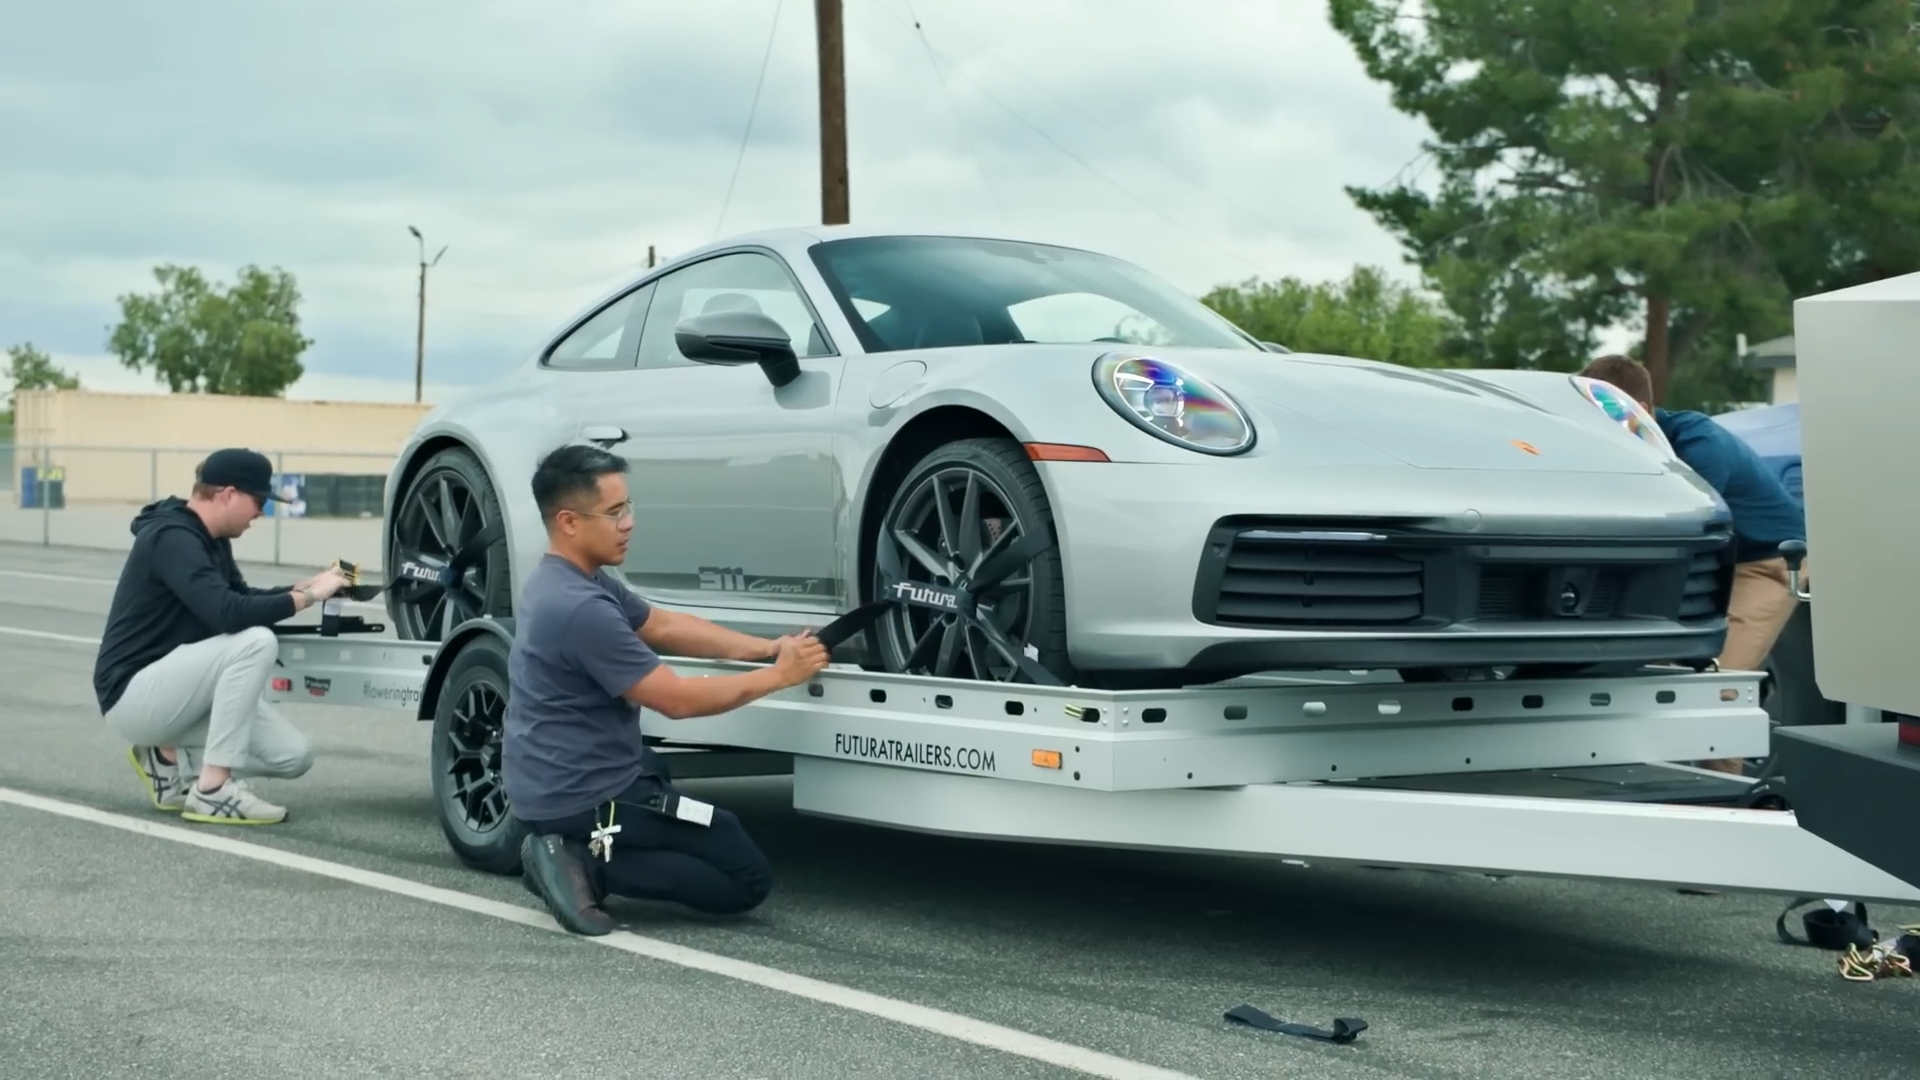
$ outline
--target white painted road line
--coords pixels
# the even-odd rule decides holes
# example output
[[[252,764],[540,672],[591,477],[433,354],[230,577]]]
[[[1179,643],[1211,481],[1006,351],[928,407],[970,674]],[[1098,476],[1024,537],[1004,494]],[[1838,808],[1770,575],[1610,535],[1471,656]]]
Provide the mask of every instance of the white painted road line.
[[[76,643],[96,646],[101,643],[101,639],[53,632],[4,626],[0,626],[0,634]]]
[[[85,584],[112,585],[117,584],[117,579],[76,576],[13,570],[0,570],[0,576]]]
[[[607,936],[577,939],[873,1016],[979,1046],[1114,1080],[1196,1080],[1191,1076],[960,1015],[618,930]],[[185,827],[146,821],[73,803],[0,787],[0,802],[296,870],[568,936],[546,911],[505,903]]]
[[[14,570],[0,570],[0,577],[11,577],[67,583],[107,586],[117,585],[117,579],[77,576]],[[360,601],[346,600],[345,606],[384,610],[385,605],[374,601]]]

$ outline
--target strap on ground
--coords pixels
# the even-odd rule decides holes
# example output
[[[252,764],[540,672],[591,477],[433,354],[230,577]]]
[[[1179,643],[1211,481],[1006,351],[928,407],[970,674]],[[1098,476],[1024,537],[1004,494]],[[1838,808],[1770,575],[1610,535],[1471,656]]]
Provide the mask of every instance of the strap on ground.
[[[1254,1006],[1243,1004],[1227,1012],[1224,1017],[1228,1022],[1241,1024],[1262,1030],[1342,1044],[1350,1043],[1369,1026],[1365,1020],[1356,1018],[1334,1018],[1332,1031],[1309,1025],[1279,1020]]]
[[[1795,898],[1776,918],[1776,934],[1784,944],[1810,946],[1832,951],[1845,951],[1852,947],[1866,948],[1874,944],[1877,936],[1870,926],[1868,913],[1864,903],[1856,902],[1852,911],[1835,911],[1819,898]],[[1793,937],[1786,927],[1787,916],[1798,908],[1808,904],[1822,905],[1802,915],[1802,923],[1807,935],[1805,939]]]

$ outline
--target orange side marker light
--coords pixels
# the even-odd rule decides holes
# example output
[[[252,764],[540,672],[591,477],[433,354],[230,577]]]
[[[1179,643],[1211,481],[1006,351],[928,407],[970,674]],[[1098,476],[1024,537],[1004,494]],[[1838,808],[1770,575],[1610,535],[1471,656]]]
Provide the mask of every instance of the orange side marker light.
[[[1110,458],[1099,448],[1066,444],[1038,443],[1027,443],[1023,446],[1032,461],[1062,461],[1109,462]]]

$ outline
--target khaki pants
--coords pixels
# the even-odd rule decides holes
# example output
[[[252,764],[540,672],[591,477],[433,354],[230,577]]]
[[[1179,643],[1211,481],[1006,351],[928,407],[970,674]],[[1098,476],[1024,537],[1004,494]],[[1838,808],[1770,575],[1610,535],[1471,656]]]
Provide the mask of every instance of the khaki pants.
[[[1783,557],[1737,564],[1728,609],[1728,633],[1717,663],[1722,670],[1760,670],[1798,603],[1790,588],[1787,565]],[[1810,580],[1807,563],[1803,561],[1800,572],[1803,585]]]
[[[1728,633],[1717,663],[1722,671],[1757,671],[1761,669],[1798,603],[1790,588],[1787,564],[1783,557],[1738,564],[1735,569],[1728,610]],[[1744,773],[1744,763],[1739,759],[1717,759],[1698,763],[1703,767],[1736,774]],[[1810,579],[1808,563],[1803,560],[1800,573],[1803,587]]]

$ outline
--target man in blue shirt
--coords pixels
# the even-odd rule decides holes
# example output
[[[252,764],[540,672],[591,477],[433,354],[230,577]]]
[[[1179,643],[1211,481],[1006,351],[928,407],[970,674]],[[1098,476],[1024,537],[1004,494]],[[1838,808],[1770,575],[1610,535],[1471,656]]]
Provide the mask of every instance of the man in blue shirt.
[[[1651,380],[1643,365],[1625,356],[1609,355],[1591,362],[1580,374],[1612,384],[1650,411],[1679,458],[1723,496],[1733,516],[1735,574],[1727,611],[1728,635],[1717,665],[1723,670],[1760,671],[1798,601],[1790,589],[1786,561],[1778,552],[1783,541],[1806,539],[1804,512],[1788,490],[1745,441],[1701,412],[1660,410],[1652,405]],[[1737,758],[1703,762],[1703,766],[1740,774],[1745,768]]]
[[[634,525],[622,458],[593,445],[566,445],[541,461],[532,480],[533,493],[549,535],[549,549],[529,574],[518,601],[502,752],[503,783],[514,815],[530,829],[522,848],[525,887],[540,896],[561,926],[577,934],[602,935],[614,925],[599,903],[607,895],[676,901],[708,913],[740,913],[759,905],[772,890],[768,862],[732,813],[685,797],[673,787],[662,757],[643,744],[639,713],[643,706],[671,719],[718,714],[808,680],[829,663],[825,646],[805,634],[772,641],[729,630],[696,616],[654,609],[604,568],[623,562]],[[684,680],[662,662],[656,649],[671,655],[771,662],[769,666],[734,675]]]

